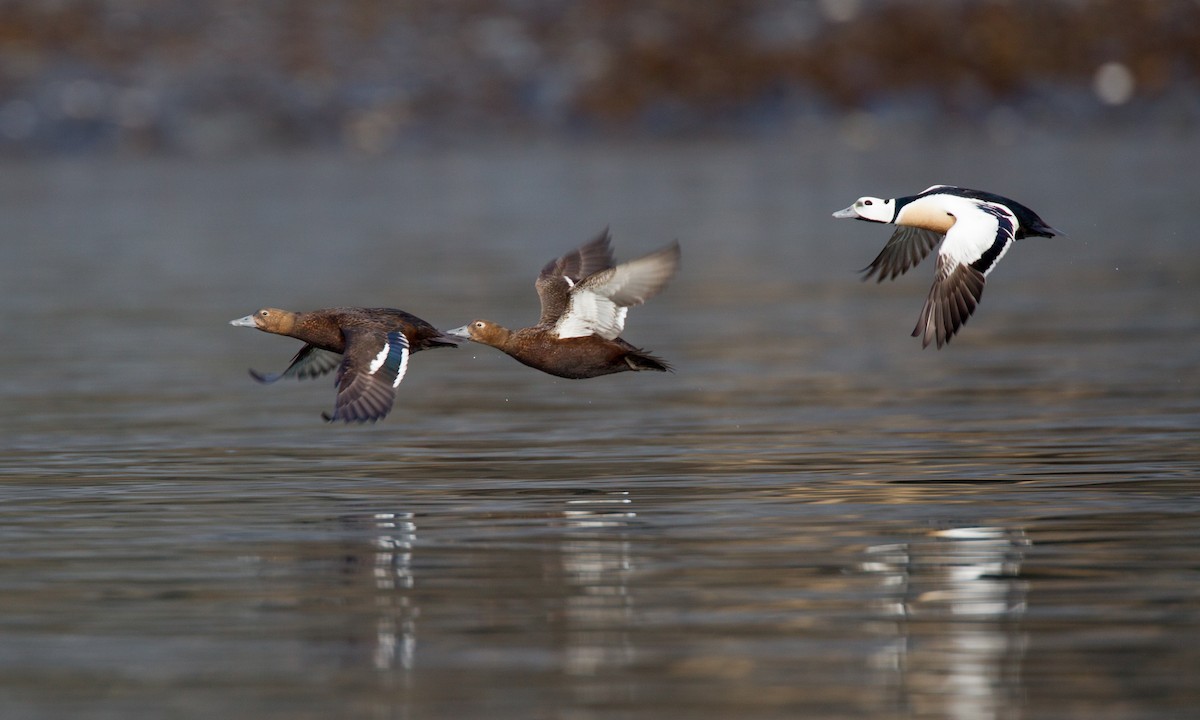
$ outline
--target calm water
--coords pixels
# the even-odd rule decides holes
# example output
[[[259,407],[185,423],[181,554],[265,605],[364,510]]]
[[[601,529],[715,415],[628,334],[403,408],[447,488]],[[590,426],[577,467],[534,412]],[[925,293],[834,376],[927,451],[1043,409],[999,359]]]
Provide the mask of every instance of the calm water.
[[[10,163],[0,168],[4,353],[0,357],[0,714],[5,718],[890,718],[1184,718],[1200,710],[1200,262],[1195,225],[1200,140],[1038,136],[1017,147],[953,137],[855,151],[833,132],[769,142],[454,148],[372,160],[326,156]],[[665,294],[632,312],[625,337],[671,360],[679,370],[569,382],[536,373],[485,347],[415,355],[392,417],[372,427],[327,427],[318,414],[333,407],[330,382],[253,384],[245,368],[282,369],[298,344],[226,324],[264,304],[303,309],[340,304],[400,306],[446,328],[482,315],[515,326],[537,317],[532,279],[544,261],[611,224],[619,259],[680,239],[685,268]],[[861,284],[856,275],[885,242],[887,228],[828,217],[861,194],[909,194],[937,181],[984,187],[1024,200],[1069,237],[1020,242],[992,275],[978,313],[945,351],[924,350],[909,335],[933,272],[928,262],[892,284]]]

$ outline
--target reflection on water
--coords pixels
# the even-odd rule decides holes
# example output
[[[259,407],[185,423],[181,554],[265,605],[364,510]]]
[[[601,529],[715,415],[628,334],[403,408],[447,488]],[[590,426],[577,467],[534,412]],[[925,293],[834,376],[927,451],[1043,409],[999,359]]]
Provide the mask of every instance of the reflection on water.
[[[927,541],[869,547],[863,571],[880,574],[892,596],[885,600],[886,612],[897,616],[897,642],[877,656],[881,666],[893,668],[900,677],[904,706],[915,715],[977,720],[1011,717],[1021,698],[1020,667],[1027,640],[1018,622],[1025,608],[1026,583],[1019,580],[1023,548],[1029,544],[1024,534],[994,527],[966,527],[935,531]]]
[[[91,164],[64,161],[0,167],[0,232],[17,241],[0,266],[6,346],[0,370],[0,717],[170,717],[837,718],[1189,717],[1200,704],[1200,600],[1194,550],[1200,542],[1200,265],[1189,215],[1194,139],[1034,138],[1001,154],[969,138],[939,137],[938,151],[898,143],[865,157],[821,135],[759,143],[477,148],[354,161],[330,157],[249,158],[200,166],[173,160]],[[678,281],[630,320],[628,338],[670,358],[678,372],[571,382],[540,375],[481,347],[416,356],[387,422],[364,428],[326,427],[315,414],[330,392],[323,381],[261,389],[245,373],[290,351],[282,339],[231,332],[224,320],[257,306],[397,305],[449,328],[485,311],[510,326],[534,319],[536,268],[611,223],[619,258],[680,238],[685,262]],[[1022,244],[989,279],[988,299],[948,350],[923,352],[908,334],[929,276],[865,285],[854,275],[879,249],[856,228],[821,219],[864,193],[897,195],[946,180],[1002,191],[1034,204],[1068,239]]]
[[[567,600],[564,610],[567,631],[564,670],[571,675],[594,676],[605,670],[627,666],[635,660],[632,633],[635,606],[627,581],[635,569],[632,562],[631,543],[624,530],[636,515],[631,507],[632,501],[627,490],[601,496],[569,499],[564,514],[567,530],[566,539],[562,544],[562,568],[567,586],[575,591]]]
[[[632,544],[623,531],[637,516],[628,491],[572,494],[560,502],[561,510],[525,515],[521,521],[535,520],[554,530],[553,546],[538,549],[540,571],[532,576],[537,585],[559,588],[550,592],[559,598],[548,618],[558,629],[548,651],[565,674],[591,680],[630,666],[635,661],[635,605],[627,581],[633,572]],[[374,627],[371,668],[394,679],[393,689],[403,689],[402,696],[412,691],[414,679],[422,669],[422,626],[424,613],[438,611],[423,605],[423,585],[434,583],[438,561],[421,562],[422,557],[439,554],[423,547],[418,529],[422,518],[412,511],[372,513],[361,521],[350,519],[350,525],[369,525],[372,541],[361,552],[349,550],[342,562],[348,578],[375,591],[367,612]],[[512,623],[501,605],[489,606],[492,596],[483,589],[474,600],[484,607],[477,615],[478,633],[502,632]],[[579,687],[580,699],[602,700],[613,684]],[[483,662],[500,666],[509,661],[497,657]],[[425,664],[438,666],[437,649]],[[504,582],[530,582],[525,578],[507,577]],[[512,590],[502,590],[496,594],[501,597]]]
[[[375,540],[376,549],[373,566],[373,574],[381,611],[377,623],[374,667],[379,670],[388,670],[398,665],[405,670],[412,670],[416,646],[416,621],[419,616],[419,608],[412,605],[412,599],[405,593],[414,587],[412,555],[417,529],[412,513],[376,513],[373,518],[376,527],[381,533]]]

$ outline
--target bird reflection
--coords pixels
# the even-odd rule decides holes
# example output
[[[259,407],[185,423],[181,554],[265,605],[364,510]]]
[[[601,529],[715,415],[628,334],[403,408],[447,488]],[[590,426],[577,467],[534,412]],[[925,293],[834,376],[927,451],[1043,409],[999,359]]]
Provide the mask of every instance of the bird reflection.
[[[631,543],[621,532],[636,517],[628,491],[570,499],[563,513],[569,531],[562,543],[562,564],[566,583],[577,591],[568,597],[565,607],[567,636],[565,667],[568,673],[579,676],[593,676],[603,669],[631,664],[634,656],[633,642],[628,631],[634,610],[628,582],[632,570]],[[591,535],[594,530],[602,530],[603,534]]]
[[[558,536],[547,548],[554,572],[542,576],[547,583],[558,584],[565,590],[562,596],[562,655],[566,673],[591,678],[607,669],[631,664],[635,648],[628,628],[632,627],[633,605],[629,582],[633,569],[631,543],[625,530],[636,517],[628,491],[573,494],[541,516],[527,515],[523,517],[555,528]],[[374,534],[369,555],[369,577],[374,586],[372,664],[376,670],[402,670],[405,683],[411,678],[417,652],[417,629],[420,610],[414,591],[416,585],[414,558],[418,529],[413,512],[378,512],[368,517]],[[507,586],[507,575],[495,579],[484,574],[479,582],[495,582],[494,590],[523,597],[527,588]],[[489,594],[482,584],[476,598],[486,605]],[[486,623],[502,623],[494,617]]]
[[[993,527],[962,527],[932,532],[927,540],[869,547],[862,570],[880,574],[889,588],[885,602],[886,614],[896,617],[897,640],[876,656],[875,663],[897,674],[902,696],[901,703],[915,716],[942,716],[963,720],[995,720],[1019,705],[1020,664],[1026,640],[1013,622],[1025,612],[1027,584],[1018,579],[1025,548],[1030,544],[1022,531]]]
[[[398,666],[406,670],[412,670],[416,647],[416,620],[419,610],[411,604],[411,599],[406,592],[397,592],[413,588],[412,552],[417,528],[411,512],[396,513],[375,513],[372,519],[379,534],[374,540],[373,567],[372,572],[376,588],[379,592],[375,602],[383,605],[376,617],[376,639],[373,661],[374,667],[379,670],[387,670]]]

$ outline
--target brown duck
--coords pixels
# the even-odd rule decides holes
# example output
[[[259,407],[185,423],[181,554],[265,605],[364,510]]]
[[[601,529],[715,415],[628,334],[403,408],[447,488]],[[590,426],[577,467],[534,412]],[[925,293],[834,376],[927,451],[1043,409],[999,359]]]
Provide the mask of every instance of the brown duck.
[[[495,347],[528,366],[559,377],[581,379],[628,371],[671,371],[670,366],[662,360],[620,338],[628,308],[642,303],[660,292],[678,269],[681,253],[678,241],[627,263],[615,265],[610,247],[610,235],[607,229],[595,239],[544,266],[534,284],[541,302],[541,315],[537,325],[514,331],[488,320],[475,320],[446,334]]]
[[[425,321],[409,313],[389,308],[357,308],[347,307],[297,313],[273,308],[265,308],[230,323],[235,326],[256,328],[265,332],[296,338],[306,343],[283,372],[276,374],[262,374],[250,369],[250,374],[261,383],[272,383],[282,378],[315,378],[336,369],[337,394],[333,414],[321,413],[327,421],[374,422],[386,416],[392,408],[396,389],[404,376],[410,354],[424,349],[457,346],[457,340],[444,334]]]

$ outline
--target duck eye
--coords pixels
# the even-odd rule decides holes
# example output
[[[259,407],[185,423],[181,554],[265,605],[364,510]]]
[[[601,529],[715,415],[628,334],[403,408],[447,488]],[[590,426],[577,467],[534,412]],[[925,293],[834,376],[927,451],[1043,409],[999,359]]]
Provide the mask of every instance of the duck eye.
[[[263,317],[267,317],[270,313],[266,310],[260,310],[259,315]]]
[[[484,327],[484,323],[482,321],[478,321],[475,323],[475,327],[479,328],[483,328]]]
[[[862,203],[865,205],[869,206],[873,204],[873,201],[869,200],[866,200]]]

